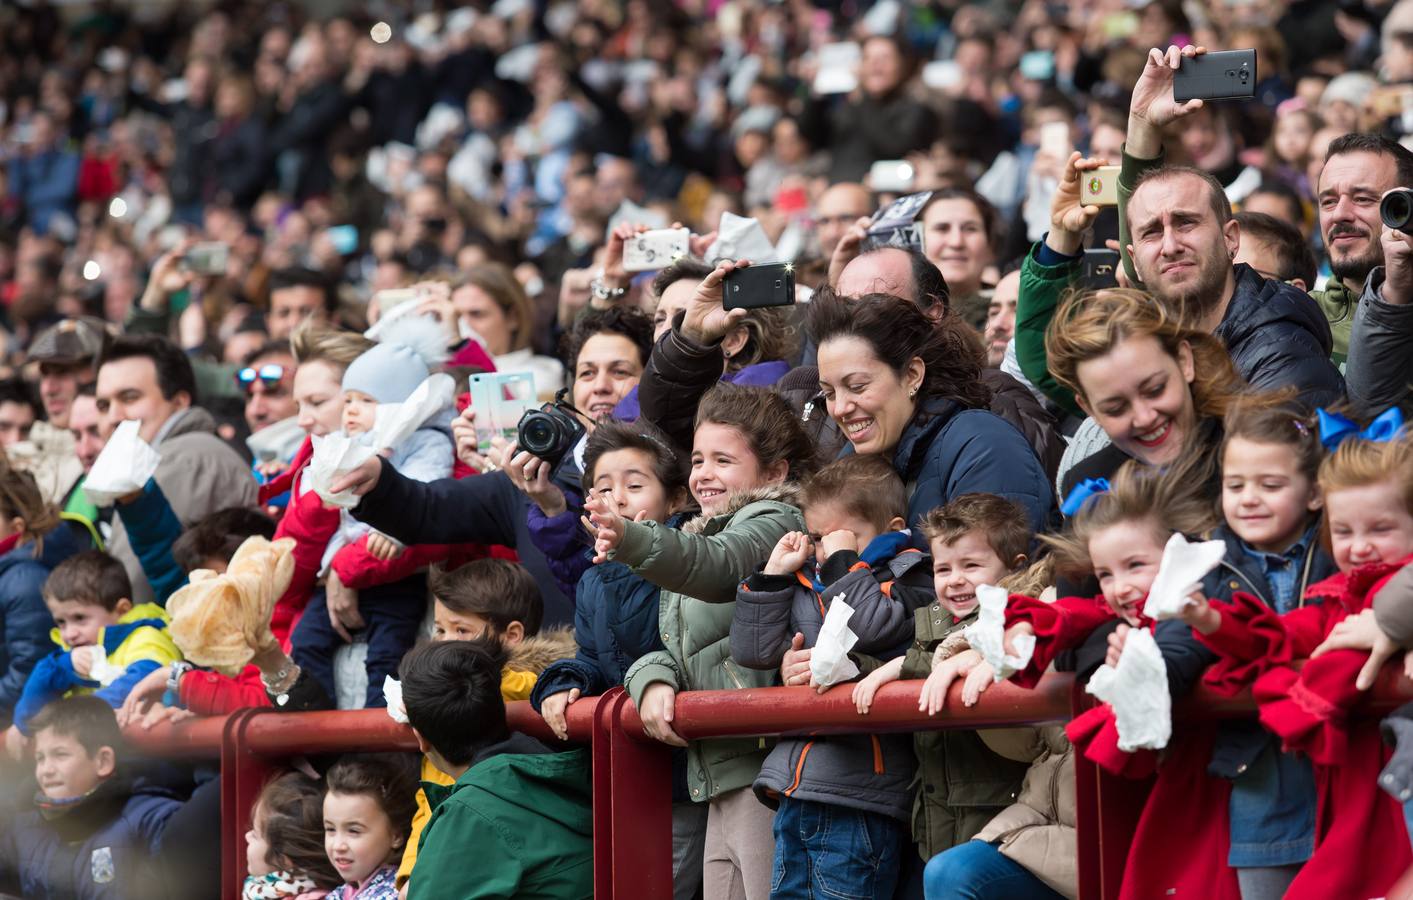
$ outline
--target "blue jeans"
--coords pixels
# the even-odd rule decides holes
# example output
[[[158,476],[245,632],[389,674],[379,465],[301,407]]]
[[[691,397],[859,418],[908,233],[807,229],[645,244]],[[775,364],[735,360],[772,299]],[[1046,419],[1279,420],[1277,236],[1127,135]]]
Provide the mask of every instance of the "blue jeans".
[[[368,648],[365,666],[368,678],[366,707],[382,707],[386,705],[383,693],[384,677],[396,674],[403,655],[412,648],[425,614],[426,604],[426,577],[419,574],[399,581],[359,591],[359,611],[364,620]],[[321,588],[312,597],[293,633],[291,653],[293,660],[323,687],[330,699],[337,697],[334,682],[334,653],[345,642],[334,630],[330,622],[325,592]]]
[[[1023,866],[1003,855],[997,846],[978,840],[972,840],[950,849],[932,858],[927,864],[924,874],[924,888],[926,900],[1063,900],[1062,895],[1050,888]]]
[[[773,825],[776,844],[772,873],[771,898],[839,898],[843,900],[890,900],[896,884],[904,841],[904,823],[887,816],[841,806],[782,797]]]

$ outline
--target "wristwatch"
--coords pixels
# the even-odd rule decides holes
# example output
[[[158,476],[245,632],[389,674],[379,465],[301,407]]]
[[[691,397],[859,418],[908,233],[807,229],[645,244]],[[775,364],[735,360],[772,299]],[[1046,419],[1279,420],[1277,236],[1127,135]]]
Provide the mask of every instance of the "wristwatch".
[[[603,269],[599,269],[591,281],[589,286],[593,299],[600,301],[606,301],[618,298],[626,294],[627,289],[623,287],[609,288],[604,281],[605,273]]]
[[[166,692],[163,698],[163,705],[170,706],[180,706],[180,683],[183,676],[194,669],[193,665],[186,661],[177,661],[170,665]]]

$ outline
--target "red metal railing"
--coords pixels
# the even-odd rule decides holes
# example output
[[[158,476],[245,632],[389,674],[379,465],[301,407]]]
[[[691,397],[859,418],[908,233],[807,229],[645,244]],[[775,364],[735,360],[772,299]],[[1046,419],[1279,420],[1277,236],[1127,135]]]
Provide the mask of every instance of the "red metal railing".
[[[992,687],[972,709],[960,705],[960,684],[954,685],[945,712],[930,718],[916,709],[921,682],[896,682],[879,690],[868,717],[857,715],[848,684],[819,696],[805,687],[682,693],[677,699],[674,727],[686,738],[809,733],[887,732],[1024,725],[1069,719],[1093,701],[1066,675],[1050,675],[1033,691],[1004,683]],[[595,897],[638,900],[671,896],[671,779],[668,747],[644,738],[636,707],[617,687],[601,697],[581,699],[567,710],[570,740],[591,743],[593,753]],[[245,841],[251,808],[262,785],[292,756],[335,752],[417,750],[410,728],[394,723],[383,710],[300,713],[257,709],[128,733],[135,747],[159,756],[220,758],[222,777],[223,897],[237,898],[245,873]],[[1107,900],[1116,896],[1133,828],[1147,792],[1143,783],[1113,777],[1081,759],[1076,764],[1080,897]],[[1204,719],[1249,716],[1255,711],[1249,699],[1224,699],[1200,690],[1177,709],[1177,718]],[[1364,714],[1379,714],[1413,697],[1413,685],[1389,668],[1372,693]],[[551,742],[557,740],[526,702],[506,707],[511,728]],[[1413,880],[1405,879],[1388,897],[1413,900]]]

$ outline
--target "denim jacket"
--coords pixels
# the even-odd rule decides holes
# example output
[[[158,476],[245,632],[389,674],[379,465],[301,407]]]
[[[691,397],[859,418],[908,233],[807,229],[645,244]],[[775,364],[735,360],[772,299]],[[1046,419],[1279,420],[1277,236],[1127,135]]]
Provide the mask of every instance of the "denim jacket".
[[[1233,867],[1276,866],[1303,863],[1313,852],[1316,801],[1313,771],[1308,759],[1280,752],[1279,741],[1254,720],[1235,720],[1221,724],[1208,773],[1233,780],[1230,804],[1231,846],[1228,862]],[[1212,536],[1225,542],[1229,548],[1221,566],[1204,580],[1203,589],[1208,598],[1229,600],[1236,591],[1255,595],[1274,608],[1274,599],[1259,559],[1251,554],[1235,534],[1223,525]],[[1295,594],[1297,608],[1304,604],[1305,589],[1334,573],[1334,562],[1315,540],[1307,540]]]

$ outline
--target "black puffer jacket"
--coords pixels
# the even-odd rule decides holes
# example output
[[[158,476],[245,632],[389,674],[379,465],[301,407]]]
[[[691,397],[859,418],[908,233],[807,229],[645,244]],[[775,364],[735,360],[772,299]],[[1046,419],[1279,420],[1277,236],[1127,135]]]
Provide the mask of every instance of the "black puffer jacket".
[[[1254,387],[1265,390],[1293,386],[1299,391],[1301,400],[1315,406],[1325,406],[1342,399],[1345,390],[1344,379],[1331,361],[1332,338],[1328,322],[1317,304],[1304,292],[1288,284],[1263,278],[1247,265],[1235,265],[1235,289],[1226,313],[1214,333],[1228,348],[1236,370]]]

